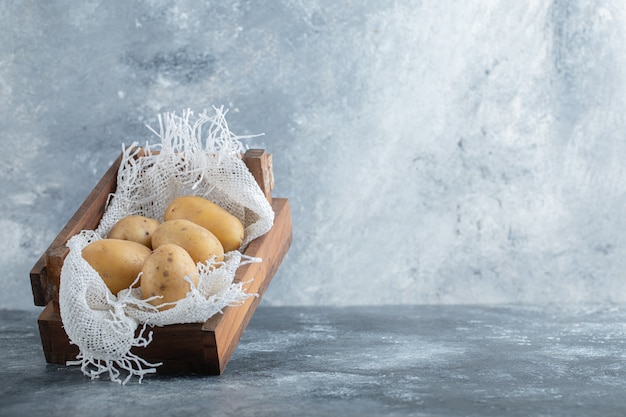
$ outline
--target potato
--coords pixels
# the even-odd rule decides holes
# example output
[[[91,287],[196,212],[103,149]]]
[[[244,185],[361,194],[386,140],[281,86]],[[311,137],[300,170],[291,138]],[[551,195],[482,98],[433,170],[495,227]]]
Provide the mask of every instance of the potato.
[[[224,250],[220,242],[216,236],[205,228],[185,219],[175,219],[166,221],[159,225],[154,232],[152,236],[152,247],[155,249],[165,244],[174,244],[179,246],[187,251],[195,263],[205,263],[215,255],[215,261],[222,262],[224,255]]]
[[[160,223],[158,220],[143,216],[137,215],[131,215],[120,219],[111,229],[107,237],[109,238],[127,240],[140,243],[152,249],[151,242],[151,237],[153,232]]]
[[[158,306],[164,303],[175,302],[186,297],[186,295],[191,289],[190,284],[184,279],[187,275],[197,285],[199,279],[195,262],[193,260],[186,250],[179,246],[172,244],[165,244],[153,250],[151,254],[144,260],[140,282],[141,293],[144,299],[155,296],[159,296],[163,297],[148,301],[153,305]],[[159,307],[160,310],[166,310],[173,307],[173,305]]]
[[[131,241],[118,239],[107,239],[96,240],[82,249],[82,256],[98,273],[112,293],[116,295],[122,289],[129,288],[140,272],[144,261],[151,252],[149,248],[139,243]]]
[[[225,252],[239,249],[242,243],[244,236],[244,229],[243,225],[239,219],[218,205],[206,199],[196,196],[182,196],[173,200],[164,213],[164,220],[185,219],[204,227],[215,235],[221,243]]]

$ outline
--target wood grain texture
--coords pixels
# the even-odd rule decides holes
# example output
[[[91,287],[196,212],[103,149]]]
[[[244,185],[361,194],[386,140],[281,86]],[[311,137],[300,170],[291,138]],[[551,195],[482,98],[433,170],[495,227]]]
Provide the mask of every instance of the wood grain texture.
[[[273,168],[272,155],[261,149],[248,149],[243,156],[244,161],[270,203],[272,202],[272,191],[274,187]]]

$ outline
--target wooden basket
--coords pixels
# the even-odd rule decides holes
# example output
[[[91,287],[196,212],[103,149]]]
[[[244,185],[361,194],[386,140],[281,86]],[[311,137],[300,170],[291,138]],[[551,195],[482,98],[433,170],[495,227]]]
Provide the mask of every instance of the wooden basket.
[[[179,324],[152,328],[153,340],[147,347],[133,348],[133,352],[149,362],[163,362],[156,370],[163,373],[194,373],[218,375],[223,372],[264,293],[291,245],[292,229],[289,202],[284,198],[272,198],[273,176],[271,155],[262,150],[255,149],[245,152],[243,159],[270,203],[275,213],[274,225],[269,232],[251,242],[243,254],[261,258],[263,262],[244,265],[237,270],[234,282],[251,282],[244,287],[248,293],[256,293],[259,297],[250,297],[240,306],[228,307],[203,323]],[[80,230],[93,230],[97,227],[104,212],[106,202],[110,194],[115,192],[117,184],[117,174],[122,158],[121,154],[104,175],[74,215],[33,267],[30,276],[35,306],[46,306],[38,318],[38,324],[45,357],[48,363],[63,364],[70,360],[75,360],[79,351],[77,346],[71,344],[62,324],[59,307],[59,287],[61,267],[69,250],[65,243]]]

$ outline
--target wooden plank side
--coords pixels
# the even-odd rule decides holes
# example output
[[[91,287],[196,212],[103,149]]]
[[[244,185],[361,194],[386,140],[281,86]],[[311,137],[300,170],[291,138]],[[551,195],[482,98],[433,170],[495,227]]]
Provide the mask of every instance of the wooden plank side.
[[[272,202],[272,191],[274,187],[273,168],[272,156],[262,149],[248,149],[243,156],[243,160],[252,174],[264,194],[270,203]]]
[[[52,298],[46,295],[46,285],[47,281],[45,265],[46,266],[45,252],[37,261],[32,268],[29,275],[30,279],[34,305],[39,306],[46,306],[46,299]]]
[[[132,352],[151,363],[163,363],[156,369],[160,373],[209,373],[217,367],[217,363],[206,363],[204,355],[204,335],[202,331],[202,323],[190,323],[186,324],[175,324],[159,327],[146,328],[144,337],[152,331],[152,340],[148,346],[132,348]],[[141,331],[141,326],[137,331]]]
[[[47,363],[65,365],[67,361],[74,360],[80,351],[77,346],[71,344],[63,326],[59,311],[58,305],[55,301],[51,301],[46,306],[38,318],[38,325],[44,353]]]

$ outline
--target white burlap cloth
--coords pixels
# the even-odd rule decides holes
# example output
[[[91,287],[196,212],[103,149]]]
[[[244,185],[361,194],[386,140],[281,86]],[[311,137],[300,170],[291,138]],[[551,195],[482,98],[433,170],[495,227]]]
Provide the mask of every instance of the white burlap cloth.
[[[243,288],[244,283],[232,283],[236,270],[245,263],[262,261],[257,258],[246,257],[241,253],[250,242],[270,230],[274,220],[274,212],[257,183],[240,156],[244,149],[240,138],[231,133],[225,119],[226,112],[221,108],[214,108],[210,115],[206,110],[195,118],[191,111],[184,111],[181,117],[169,112],[159,116],[160,131],[151,130],[160,137],[160,144],[147,144],[140,150],[135,142],[129,147],[123,146],[122,160],[118,173],[116,192],[111,195],[103,217],[96,230],[85,230],[72,237],[67,244],[70,250],[62,268],[59,299],[63,326],[70,339],[80,350],[77,360],[67,364],[81,366],[83,373],[94,378],[107,373],[110,379],[124,384],[137,375],[140,382],[145,374],[155,372],[160,363],[149,363],[130,351],[132,347],[149,345],[152,335],[146,326],[180,323],[203,322],[227,306],[238,305],[253,294],[247,294]],[[113,225],[124,216],[139,214],[163,221],[164,211],[172,200],[180,195],[195,195],[204,197],[223,207],[241,220],[245,229],[243,246],[240,250],[227,253],[220,268],[211,268],[204,264],[198,264],[199,284],[192,287],[190,293],[172,308],[160,311],[142,299],[139,288],[123,290],[118,294],[112,294],[97,273],[81,256],[82,249],[92,241],[105,238]],[[145,156],[137,157],[142,150]]]

